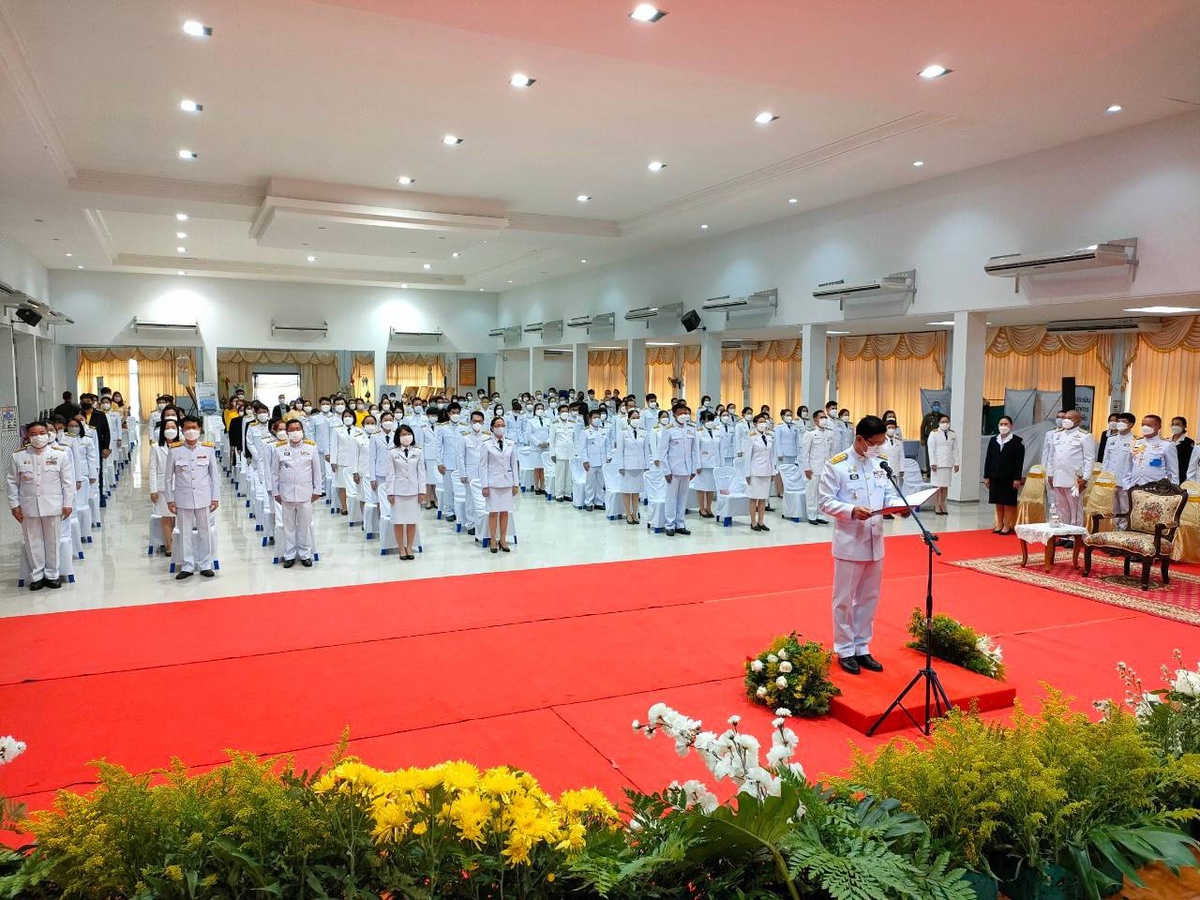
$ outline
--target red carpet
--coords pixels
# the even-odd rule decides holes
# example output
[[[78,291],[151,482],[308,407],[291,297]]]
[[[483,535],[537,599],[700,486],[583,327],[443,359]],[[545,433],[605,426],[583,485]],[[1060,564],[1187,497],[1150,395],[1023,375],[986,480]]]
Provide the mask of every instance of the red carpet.
[[[293,752],[302,767],[319,765],[346,724],[352,729],[352,751],[383,768],[461,757],[485,765],[507,762],[530,769],[552,790],[593,783],[616,796],[625,785],[657,790],[673,779],[701,775],[694,759],[680,760],[666,742],[648,742],[629,727],[653,702],[665,701],[717,728],[735,711],[758,737],[766,739],[771,712],[749,703],[741,691],[742,662],[777,634],[794,629],[825,643],[830,637],[828,544],[821,544],[395,583],[9,619],[0,648],[0,729],[28,742],[27,753],[0,771],[0,793],[42,808],[55,788],[90,784],[88,761],[102,756],[138,771],[162,765],[173,755],[198,768],[218,763],[227,747],[267,754]],[[1044,679],[1079,697],[1081,706],[1122,691],[1112,667],[1122,659],[1151,679],[1174,647],[1196,647],[1197,628],[939,563],[935,583],[938,607],[999,639],[1018,698],[1034,700]],[[848,709],[881,710],[917,667],[903,661],[904,624],[924,595],[924,551],[917,538],[890,538],[874,652],[890,665],[884,679],[867,673],[845,686]],[[912,729],[869,740],[835,717],[796,722],[801,759],[812,776],[843,770],[855,747],[868,748]],[[983,532],[943,535],[947,559],[962,559],[1016,552],[1015,542]]]

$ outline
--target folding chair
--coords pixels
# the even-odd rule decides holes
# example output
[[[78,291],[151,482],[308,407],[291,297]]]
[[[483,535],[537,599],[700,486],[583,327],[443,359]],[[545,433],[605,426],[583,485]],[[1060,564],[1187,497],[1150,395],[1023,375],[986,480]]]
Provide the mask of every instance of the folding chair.
[[[806,500],[806,480],[800,467],[794,464],[783,464],[778,467],[783,485],[783,506],[782,517],[797,523],[807,519]]]
[[[169,572],[174,575],[182,561],[181,556],[182,549],[178,517],[173,532],[172,551]],[[218,549],[218,533],[216,516],[210,512],[209,517],[210,538],[212,553],[213,570],[220,570],[220,563],[217,557]]]
[[[623,495],[620,493],[621,483],[620,466],[614,461],[605,462],[603,470],[606,517],[610,520],[624,519]]]
[[[75,578],[73,564],[74,560],[71,552],[70,539],[60,537],[59,550],[59,575],[68,583],[75,583]],[[18,580],[17,587],[24,588],[28,582],[32,568],[23,541],[19,558]]]
[[[482,486],[478,479],[472,479],[469,485],[472,500],[476,514],[476,530],[475,541],[480,543],[483,549],[490,549],[490,540],[489,515],[487,508],[487,500],[482,493]],[[517,543],[517,536],[515,524],[515,512],[510,512],[507,517],[506,542]]]
[[[665,478],[660,468],[652,467],[644,472],[645,495],[647,507],[647,526],[652,532],[657,534],[663,531],[665,517],[666,484]]]
[[[520,447],[517,452],[520,490],[524,493],[533,489],[533,474],[534,464],[537,457],[536,451],[530,447]]]
[[[586,479],[587,474],[583,467],[583,460],[576,458],[572,458],[569,465],[572,487],[572,505],[577,509],[582,509],[584,503]]]
[[[746,489],[745,476],[738,477],[739,466],[732,467],[718,467],[714,469],[714,479],[717,489],[717,493],[714,504],[714,514],[721,522],[724,527],[730,527],[734,516],[749,515],[749,500]]]
[[[544,482],[553,485],[553,475],[556,465],[552,458],[552,454],[547,451],[542,453],[542,463]],[[544,493],[546,502],[554,502],[553,491],[549,486]]]
[[[463,532],[466,513],[466,506],[469,501],[469,486],[465,484],[456,476],[452,480],[455,521],[455,530],[457,534]]]

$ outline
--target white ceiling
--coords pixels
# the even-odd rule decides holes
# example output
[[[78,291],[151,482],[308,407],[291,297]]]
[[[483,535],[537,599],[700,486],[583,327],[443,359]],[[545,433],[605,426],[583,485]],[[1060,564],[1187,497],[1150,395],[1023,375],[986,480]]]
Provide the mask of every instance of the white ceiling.
[[[653,26],[628,19],[633,0],[405,0],[110,0],[0,0],[0,233],[18,241],[48,266],[152,272],[178,268],[244,277],[390,283],[497,290],[538,281],[1185,111],[1200,103],[1200,4],[1188,0],[1131,5],[1123,0],[1013,0],[1000,4],[964,4],[959,0],[910,0],[904,3],[663,0],[670,14]],[[274,178],[294,197],[332,205],[327,211],[276,215],[260,233],[253,228]],[[487,232],[452,224],[406,228],[411,212],[487,218]],[[915,72],[935,60],[955,70],[943,79],[925,82]],[[216,29],[209,39],[189,38],[179,28],[190,17]],[[364,222],[346,213],[367,203],[387,221]],[[526,91],[507,85],[516,70],[539,79]],[[782,117],[765,128],[751,121],[763,109]],[[180,112],[183,97],[203,103],[202,115]],[[447,131],[466,139],[458,148],[441,145]],[[201,154],[195,162],[176,159],[182,146]],[[668,162],[660,174],[646,171],[651,158]],[[401,173],[419,179],[411,189],[396,185]]]

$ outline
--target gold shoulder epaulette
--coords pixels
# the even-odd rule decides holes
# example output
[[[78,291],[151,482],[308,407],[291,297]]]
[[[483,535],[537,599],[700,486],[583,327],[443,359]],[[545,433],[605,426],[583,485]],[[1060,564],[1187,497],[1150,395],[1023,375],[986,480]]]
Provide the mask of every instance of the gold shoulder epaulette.
[[[847,454],[844,452],[842,452],[830,458],[829,462],[834,464],[839,463],[843,461],[847,458]]]
[[[288,440],[276,440],[273,444],[277,447],[282,447],[288,444]]]
[[[168,445],[171,448],[175,448],[179,447],[183,445],[182,441],[169,442]]]
[[[315,446],[315,441],[308,439],[304,439],[303,443],[309,445]]]
[[[211,448],[215,446],[215,443],[210,441],[204,441],[206,442],[201,442],[201,445],[207,447]]]

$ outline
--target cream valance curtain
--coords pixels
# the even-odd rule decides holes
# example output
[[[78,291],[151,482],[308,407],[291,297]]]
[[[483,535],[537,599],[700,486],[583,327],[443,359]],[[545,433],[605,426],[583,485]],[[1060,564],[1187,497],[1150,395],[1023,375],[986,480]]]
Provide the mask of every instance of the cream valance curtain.
[[[837,377],[837,400],[840,407],[849,409],[854,420],[866,415],[879,415],[887,408],[895,411],[900,425],[906,435],[919,434],[920,414],[920,388],[942,388],[944,384],[947,332],[918,332],[902,334],[841,337],[838,342]]]
[[[990,400],[1002,402],[1007,388],[1022,389],[1059,390],[1062,377],[1075,377],[1077,384],[1095,386],[1094,423],[1103,420],[1109,407],[1115,344],[1113,336],[1105,334],[1050,334],[1044,325],[989,328],[985,361],[984,396]]]
[[[399,385],[407,392],[409,388],[414,388],[419,396],[425,397],[442,388],[445,381],[445,370],[443,358],[440,354],[432,354],[389,352],[387,358],[386,384]]]
[[[190,376],[189,381],[194,384],[193,347],[143,348],[107,348],[79,348],[77,370],[77,392],[96,392],[97,378],[103,377],[105,386],[121,394],[129,404],[134,400],[130,392],[129,360],[136,360],[138,373],[138,414],[143,415],[155,408],[156,398],[166,393],[177,397],[184,394],[178,384],[177,357],[187,358]]]
[[[674,376],[678,347],[647,347],[646,352],[646,392],[656,394],[661,408],[666,408],[671,398],[677,393],[670,383],[670,379]]]
[[[338,353],[331,351],[275,350],[259,349],[224,349],[217,352],[219,392],[224,396],[230,396],[234,385],[240,385],[246,388],[248,394],[252,394],[252,383],[255,365],[287,365],[296,366],[299,374],[301,395],[314,401],[321,396],[329,396],[340,388]]]
[[[596,390],[599,396],[603,396],[603,391],[617,389],[623,396],[628,389],[627,354],[623,348],[614,350],[591,350],[588,354],[588,388]]]
[[[1189,419],[1189,434],[1196,430],[1196,422],[1200,415],[1200,315],[1164,318],[1161,330],[1155,333],[1139,333],[1130,351],[1131,380],[1127,408],[1136,415],[1156,414],[1163,418],[1165,427],[1172,416],[1183,416]]]

